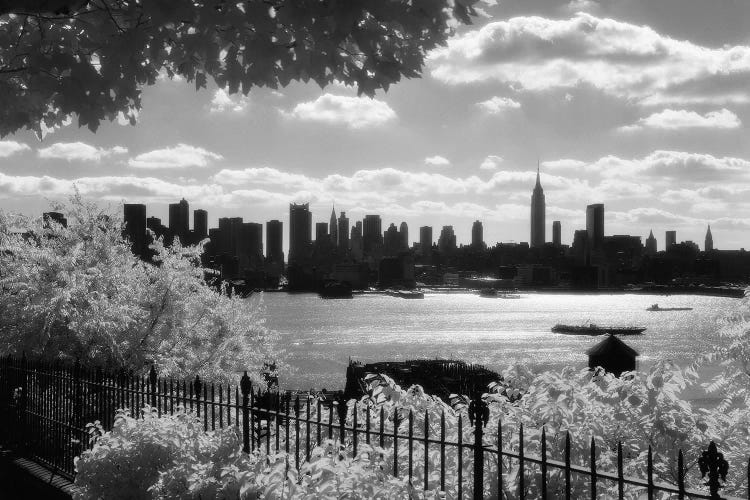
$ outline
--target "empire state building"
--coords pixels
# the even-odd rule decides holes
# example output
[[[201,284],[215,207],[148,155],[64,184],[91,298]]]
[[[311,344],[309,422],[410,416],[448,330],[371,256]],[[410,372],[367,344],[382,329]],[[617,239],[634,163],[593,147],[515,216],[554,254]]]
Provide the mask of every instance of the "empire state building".
[[[531,227],[530,248],[543,247],[545,243],[545,197],[540,182],[539,166],[538,165],[536,182],[531,199]]]

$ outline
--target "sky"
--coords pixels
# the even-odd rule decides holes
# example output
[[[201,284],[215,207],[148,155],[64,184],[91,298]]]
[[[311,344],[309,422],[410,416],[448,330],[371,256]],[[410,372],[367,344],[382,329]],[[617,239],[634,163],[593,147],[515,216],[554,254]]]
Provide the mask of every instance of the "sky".
[[[95,134],[73,123],[48,133],[42,141],[26,131],[0,139],[0,209],[36,215],[48,209],[51,201],[63,199],[76,187],[86,198],[116,207],[120,203],[147,203],[148,214],[167,220],[167,205],[185,197],[193,209],[207,209],[211,228],[221,216],[240,216],[250,223],[281,219],[288,233],[289,202],[309,202],[314,222],[328,222],[333,204],[353,222],[373,213],[383,216],[383,229],[406,220],[412,241],[418,240],[419,226],[433,225],[436,240],[442,225],[453,225],[459,243],[470,243],[472,221],[482,220],[486,243],[530,241],[530,197],[539,165],[546,200],[547,240],[552,240],[551,221],[561,220],[563,244],[571,244],[574,230],[584,228],[586,204],[605,203],[605,234],[655,235],[662,250],[665,230],[677,230],[677,241],[692,240],[702,247],[708,223],[717,249],[750,248],[750,4],[744,0],[480,0],[474,25],[461,27],[446,45],[429,54],[422,78],[403,81],[370,99],[347,87],[294,83],[280,90],[255,88],[246,96],[230,95],[215,86],[196,92],[190,83],[166,79],[144,89],[141,109],[134,127],[124,120],[104,123]]]

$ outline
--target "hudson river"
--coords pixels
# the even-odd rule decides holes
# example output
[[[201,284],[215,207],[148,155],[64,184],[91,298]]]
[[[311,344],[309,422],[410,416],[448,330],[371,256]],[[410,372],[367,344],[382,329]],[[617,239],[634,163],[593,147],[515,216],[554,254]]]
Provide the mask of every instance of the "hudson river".
[[[716,320],[740,305],[740,299],[683,295],[670,296],[631,294],[610,295],[523,293],[520,299],[487,298],[468,293],[454,294],[426,293],[423,300],[412,300],[374,294],[355,295],[353,299],[321,299],[315,294],[263,293],[262,298],[266,311],[266,326],[280,334],[284,358],[295,372],[283,376],[282,386],[297,389],[343,389],[348,358],[364,361],[405,360],[419,358],[454,358],[500,370],[514,363],[525,363],[535,367],[559,369],[567,365],[582,368],[587,366],[586,350],[600,341],[604,337],[576,336],[550,333],[550,329],[555,323],[646,326],[647,330],[641,335],[622,338],[640,353],[639,368],[645,368],[659,358],[668,358],[684,364],[707,350],[712,338],[719,328]],[[647,312],[645,308],[656,302],[662,307],[693,307],[691,311]]]

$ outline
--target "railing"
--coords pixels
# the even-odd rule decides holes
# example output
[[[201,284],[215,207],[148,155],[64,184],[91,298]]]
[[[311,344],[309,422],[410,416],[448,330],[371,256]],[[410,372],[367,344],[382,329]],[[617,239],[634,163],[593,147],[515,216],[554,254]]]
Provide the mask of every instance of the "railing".
[[[367,444],[381,454],[381,464],[398,477],[407,478],[415,488],[449,490],[458,498],[496,498],[501,490],[525,499],[533,481],[537,498],[601,498],[602,494],[622,498],[635,487],[651,500],[662,493],[679,498],[716,499],[728,466],[712,441],[699,462],[709,491],[686,490],[686,470],[681,450],[678,457],[676,485],[656,482],[652,454],[649,447],[645,479],[624,475],[622,445],[617,446],[617,471],[599,470],[595,442],[592,438],[588,465],[572,464],[570,435],[566,433],[562,461],[549,457],[547,432],[542,428],[539,455],[526,454],[523,425],[518,430],[518,443],[513,447],[503,445],[510,435],[498,424],[497,429],[486,429],[488,409],[478,397],[469,404],[468,415],[473,432],[465,427],[464,414],[458,414],[456,440],[446,439],[446,414],[437,422],[426,412],[422,415],[396,407],[390,415],[383,409],[353,403],[352,409],[333,401],[254,391],[246,374],[238,386],[204,383],[197,377],[189,382],[158,377],[154,370],[142,377],[111,373],[70,364],[39,362],[9,357],[0,358],[0,442],[72,479],[75,475],[74,458],[93,445],[87,423],[99,420],[105,430],[111,429],[117,408],[129,408],[136,417],[148,405],[160,415],[175,413],[180,406],[195,413],[206,431],[235,425],[242,434],[244,452],[287,452],[297,469],[309,459],[315,446],[331,439],[350,445],[354,456]],[[745,471],[750,484],[750,464]]]

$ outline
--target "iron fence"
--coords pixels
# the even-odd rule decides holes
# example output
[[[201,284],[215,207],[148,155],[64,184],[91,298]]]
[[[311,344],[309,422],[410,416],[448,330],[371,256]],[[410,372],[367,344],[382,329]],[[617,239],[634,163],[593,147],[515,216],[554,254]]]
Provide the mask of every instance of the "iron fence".
[[[488,410],[479,397],[468,404],[469,432],[463,414],[458,415],[456,440],[447,439],[445,413],[435,422],[426,411],[423,416],[395,407],[392,413],[354,402],[351,409],[342,402],[282,393],[255,391],[246,373],[237,385],[202,382],[198,377],[189,381],[158,377],[153,368],[148,376],[135,376],[59,362],[30,361],[25,358],[0,358],[0,442],[72,479],[75,475],[74,458],[93,445],[93,432],[87,424],[98,420],[106,431],[112,428],[117,408],[129,408],[135,417],[147,406],[159,415],[173,414],[181,407],[195,413],[207,431],[235,425],[241,434],[244,452],[288,453],[297,469],[310,458],[313,448],[329,439],[351,446],[354,457],[365,445],[377,450],[393,475],[408,479],[415,487],[453,491],[458,497],[488,498],[511,494],[522,499],[529,496],[529,485],[533,482],[535,498],[622,498],[634,487],[650,500],[663,493],[671,497],[703,499],[732,498],[719,496],[720,482],[727,474],[728,465],[712,441],[697,464],[706,478],[707,491],[690,490],[685,487],[687,470],[681,450],[678,455],[676,485],[654,481],[654,457],[648,449],[645,478],[625,476],[622,444],[617,445],[616,471],[600,470],[594,438],[590,444],[590,461],[585,465],[572,463],[570,434],[565,434],[562,460],[549,456],[546,429],[542,429],[538,455],[526,454],[523,425],[517,430],[518,440],[514,446],[503,445],[508,435],[499,422],[496,430],[486,428]],[[750,485],[750,462],[742,467]]]

